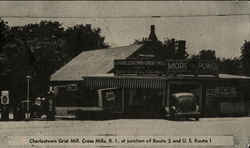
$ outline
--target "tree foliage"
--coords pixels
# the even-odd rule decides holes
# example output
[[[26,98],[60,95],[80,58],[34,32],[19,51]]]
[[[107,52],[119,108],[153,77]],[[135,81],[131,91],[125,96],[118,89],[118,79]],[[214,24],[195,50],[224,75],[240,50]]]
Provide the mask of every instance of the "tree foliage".
[[[245,41],[242,47],[241,48],[241,58],[240,56],[241,60],[242,66],[244,73],[248,74],[249,76],[250,72],[250,41]]]
[[[146,40],[147,42],[148,38],[144,37],[140,39],[135,39],[133,43],[134,44],[140,44],[145,43]]]
[[[7,38],[7,34],[9,30],[9,26],[7,24],[7,22],[6,22],[0,18],[0,53],[2,53],[2,49],[4,45],[5,46]]]
[[[216,57],[215,50],[201,50],[199,53],[200,60],[215,61],[216,59]]]
[[[186,51],[186,41],[182,40],[177,40],[173,38],[171,39],[166,38],[168,39],[166,40],[164,40],[163,45],[163,53],[161,54],[165,55],[165,58],[168,59],[186,59],[188,57],[188,53]]]
[[[3,51],[3,47],[6,46],[7,36],[8,30],[9,32],[9,26],[8,28],[7,22],[6,22],[0,18],[0,87],[1,90],[4,89],[3,85],[1,85],[1,84],[5,84],[8,82],[5,80],[8,80],[10,75],[11,69],[11,67],[9,59]],[[9,87],[8,85],[7,87]]]
[[[48,91],[49,81],[50,76],[67,62],[83,51],[106,47],[109,46],[103,42],[105,38],[100,35],[102,29],[93,29],[89,26],[77,25],[69,28],[65,30],[62,26],[62,24],[56,21],[42,21],[39,23],[29,24],[22,26],[17,26],[9,27],[6,22],[0,19],[1,38],[0,63],[0,75],[7,75],[4,80],[2,76],[0,78],[0,85],[1,89],[7,89],[18,96],[12,96],[13,98],[20,99],[24,99],[26,96],[26,83],[25,76],[30,75],[32,78],[31,97],[34,97],[40,93],[44,93]]]
[[[221,60],[216,57],[216,53],[215,50],[202,50],[198,53],[200,54],[195,54],[190,56],[189,59],[190,60],[195,62],[202,61],[217,61]]]
[[[241,74],[242,70],[241,69],[240,59],[235,57],[236,58],[224,58],[220,60],[220,71],[221,73],[234,74]]]
[[[91,50],[95,49],[99,49],[108,47],[108,45],[104,43],[105,37],[100,35],[101,31],[101,29],[99,28],[93,29],[92,30],[91,25],[87,24],[88,25],[78,25],[71,27],[68,28],[64,33],[64,42],[65,40],[64,52],[68,55],[72,57],[76,56],[77,55],[83,51]]]

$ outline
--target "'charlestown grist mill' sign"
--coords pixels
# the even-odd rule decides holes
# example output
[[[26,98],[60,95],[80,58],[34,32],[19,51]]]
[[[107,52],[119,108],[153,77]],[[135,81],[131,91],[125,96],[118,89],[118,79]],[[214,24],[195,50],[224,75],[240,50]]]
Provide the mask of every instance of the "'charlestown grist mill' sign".
[[[148,74],[164,75],[173,74],[195,74],[193,75],[202,74],[210,74],[217,75],[219,66],[218,63],[209,61],[203,61],[197,62],[195,63],[183,60],[169,60],[165,61],[153,60],[114,60],[114,71],[115,75],[130,74],[139,74],[137,75]]]

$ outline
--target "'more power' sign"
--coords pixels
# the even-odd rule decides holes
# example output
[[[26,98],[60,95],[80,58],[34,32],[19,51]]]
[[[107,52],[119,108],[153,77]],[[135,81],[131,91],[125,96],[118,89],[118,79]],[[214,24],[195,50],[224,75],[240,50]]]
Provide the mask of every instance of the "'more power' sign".
[[[167,70],[170,71],[188,71],[189,70],[188,67],[188,62],[184,61],[168,61],[167,64]]]
[[[178,74],[218,74],[219,64],[214,62],[208,61],[204,61],[196,62],[196,63],[185,60],[168,60],[164,61],[156,60],[140,60],[135,59],[131,60],[114,60],[114,72],[116,75],[125,74],[155,74],[159,75]]]

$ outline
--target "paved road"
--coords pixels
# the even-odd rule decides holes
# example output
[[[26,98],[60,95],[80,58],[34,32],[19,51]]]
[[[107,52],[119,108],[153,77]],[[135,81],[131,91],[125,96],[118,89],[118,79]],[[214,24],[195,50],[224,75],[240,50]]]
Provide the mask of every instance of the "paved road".
[[[157,119],[120,119],[100,121],[90,121],[68,120],[57,119],[57,121],[16,121],[0,122],[0,147],[4,146],[15,147],[8,145],[8,136],[76,136],[96,136],[105,135],[128,136],[229,136],[233,136],[234,146],[230,146],[233,147],[242,148],[246,147],[247,143],[250,143],[250,117],[242,117],[240,118],[203,118],[198,121],[172,121]],[[170,147],[182,147],[180,146],[167,146]],[[26,147],[25,145],[20,147]]]

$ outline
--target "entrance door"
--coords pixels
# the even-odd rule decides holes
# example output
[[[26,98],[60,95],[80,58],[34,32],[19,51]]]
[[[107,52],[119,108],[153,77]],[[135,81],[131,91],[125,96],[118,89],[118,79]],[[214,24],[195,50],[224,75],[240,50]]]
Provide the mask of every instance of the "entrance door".
[[[140,88],[142,89],[136,89],[133,94],[132,96],[131,103],[131,115],[137,118],[155,118],[160,117],[160,111],[162,111],[162,106],[163,90],[161,89],[146,89]]]

